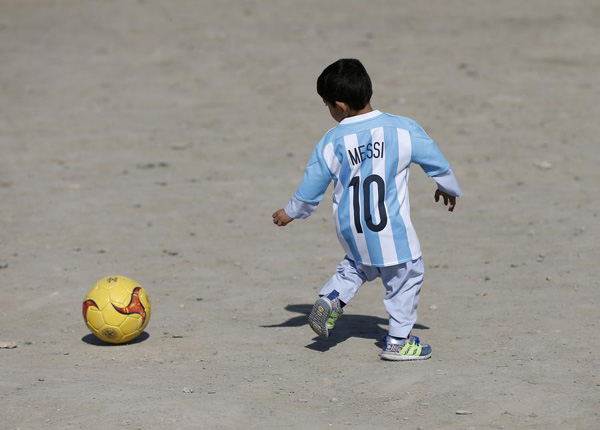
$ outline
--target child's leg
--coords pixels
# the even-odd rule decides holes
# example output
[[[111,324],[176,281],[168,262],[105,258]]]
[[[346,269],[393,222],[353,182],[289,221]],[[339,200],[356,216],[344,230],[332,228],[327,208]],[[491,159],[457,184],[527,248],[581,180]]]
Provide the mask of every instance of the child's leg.
[[[423,283],[424,273],[424,265],[421,258],[396,266],[381,268],[381,277],[387,293],[384,299],[384,304],[390,316],[389,321],[389,335],[398,338],[407,338],[417,320],[417,309],[419,298],[419,293]]]
[[[362,266],[357,266],[354,261],[346,257],[337,267],[337,273],[325,285],[319,293],[320,297],[314,304],[308,319],[309,324],[313,331],[323,338],[328,338],[335,325],[337,320],[343,312],[342,307],[350,301],[354,296],[359,288],[364,282],[372,280],[378,276],[379,272],[377,268]]]
[[[336,269],[337,271],[323,287],[319,293],[320,296],[327,296],[334,290],[339,293],[339,299],[345,304],[349,303],[355,295],[361,285],[367,281],[373,280],[378,274],[377,268],[372,268],[363,266],[357,267],[354,261],[346,257],[343,261],[339,263]]]

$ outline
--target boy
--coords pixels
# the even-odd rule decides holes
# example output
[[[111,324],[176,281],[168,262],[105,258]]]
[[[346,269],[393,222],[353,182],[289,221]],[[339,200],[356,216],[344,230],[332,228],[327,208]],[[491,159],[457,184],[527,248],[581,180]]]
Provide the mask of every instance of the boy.
[[[321,200],[331,180],[334,181],[333,208],[338,238],[347,255],[337,267],[337,272],[323,287],[309,317],[309,325],[320,337],[327,338],[346,305],[364,282],[380,277],[386,289],[384,304],[389,316],[389,330],[381,356],[385,360],[421,360],[431,357],[431,347],[422,343],[410,333],[416,321],[419,293],[423,282],[424,270],[419,242],[411,222],[407,184],[410,162],[417,163],[439,185],[434,197],[436,202],[441,197],[452,212],[462,191],[446,159],[422,128],[413,120],[373,110],[370,104],[372,90],[370,78],[362,64],[357,59],[340,59],[323,70],[317,81],[317,91],[329,109],[331,116],[340,124],[328,132],[316,146],[299,187],[285,208],[272,214],[274,224],[283,227],[294,219],[304,219],[312,214]]]

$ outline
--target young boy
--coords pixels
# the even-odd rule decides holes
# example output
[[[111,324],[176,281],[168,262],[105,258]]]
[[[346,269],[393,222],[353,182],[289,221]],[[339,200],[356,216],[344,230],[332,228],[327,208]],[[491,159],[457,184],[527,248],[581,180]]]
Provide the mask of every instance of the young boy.
[[[295,219],[304,219],[312,214],[321,200],[331,180],[334,180],[333,209],[338,238],[347,255],[337,267],[337,272],[323,287],[309,317],[309,325],[320,337],[327,338],[346,305],[364,282],[380,277],[386,289],[384,304],[389,316],[389,330],[381,356],[384,360],[421,360],[431,357],[431,346],[422,343],[410,333],[416,321],[419,293],[423,282],[424,270],[418,238],[411,222],[407,183],[410,163],[419,164],[424,171],[437,182],[435,202],[441,197],[452,212],[462,191],[446,159],[426,133],[414,120],[373,110],[370,104],[372,90],[370,78],[362,64],[357,59],[340,59],[326,68],[317,80],[317,91],[329,109],[331,116],[340,124],[328,132],[317,144],[298,189],[285,208],[272,214],[274,224],[283,227]]]

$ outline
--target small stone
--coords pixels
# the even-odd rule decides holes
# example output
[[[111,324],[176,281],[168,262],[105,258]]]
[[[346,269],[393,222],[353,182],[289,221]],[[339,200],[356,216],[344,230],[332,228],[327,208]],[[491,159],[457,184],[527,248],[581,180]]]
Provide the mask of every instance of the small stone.
[[[485,276],[484,280],[487,281],[491,280],[492,279],[488,276]]]
[[[472,413],[471,411],[465,410],[457,410],[456,413],[458,415],[471,415]]]
[[[541,161],[534,163],[535,166],[542,170],[548,170],[552,169],[553,165],[549,162],[544,160],[545,161]]]
[[[539,416],[538,415],[534,413],[533,413],[529,414],[530,419],[531,418],[535,418]]]
[[[194,391],[193,389],[188,387],[184,387],[183,390],[184,393],[193,393]]]
[[[431,310],[436,310],[437,308],[438,307],[434,304],[432,305],[430,305],[429,308]]]
[[[17,348],[17,344],[14,342],[0,342],[0,349],[12,349]]]
[[[43,382],[46,380],[43,378],[38,378],[38,381]]]
[[[338,403],[339,402],[339,398],[335,397],[332,397],[330,400],[330,402],[334,403]]]
[[[211,394],[215,394],[216,392],[216,390],[210,390],[206,393]]]

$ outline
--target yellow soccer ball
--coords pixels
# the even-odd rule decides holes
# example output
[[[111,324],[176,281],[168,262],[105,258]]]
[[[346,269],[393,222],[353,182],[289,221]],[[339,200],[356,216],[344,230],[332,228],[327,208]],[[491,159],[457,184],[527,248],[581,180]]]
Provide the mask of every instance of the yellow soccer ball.
[[[84,300],[82,309],[84,321],[92,333],[105,342],[118,344],[128,342],[134,339],[143,332],[149,321],[151,314],[151,303],[145,291],[140,284],[129,278],[122,276],[109,276],[98,281],[88,292]]]

